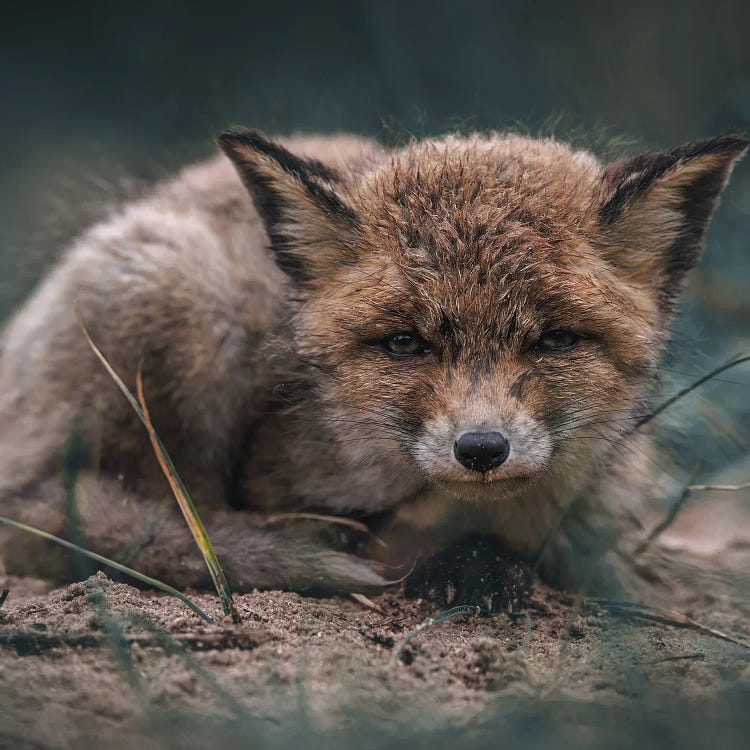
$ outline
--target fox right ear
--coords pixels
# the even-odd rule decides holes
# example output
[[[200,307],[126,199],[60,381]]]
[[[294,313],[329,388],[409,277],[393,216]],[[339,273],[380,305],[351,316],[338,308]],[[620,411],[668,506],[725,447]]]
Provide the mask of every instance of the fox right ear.
[[[705,231],[735,163],[747,150],[749,141],[743,136],[722,136],[716,138],[689,143],[664,153],[647,153],[607,165],[603,174],[604,199],[598,206],[598,222],[606,256],[626,273],[640,282],[655,287],[664,309],[670,309],[683,284],[687,273],[699,259]]]
[[[226,131],[217,138],[218,145],[233,163],[248,190],[263,221],[279,266],[294,280],[306,281],[322,271],[326,263],[331,261],[334,254],[340,257],[353,243],[342,242],[342,236],[358,228],[357,216],[340,195],[343,180],[336,171],[319,161],[296,156],[278,144],[268,140],[256,132],[242,129]]]

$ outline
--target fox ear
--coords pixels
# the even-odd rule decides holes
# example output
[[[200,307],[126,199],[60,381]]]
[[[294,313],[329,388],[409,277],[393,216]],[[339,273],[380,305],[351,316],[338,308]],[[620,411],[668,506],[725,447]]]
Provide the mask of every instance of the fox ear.
[[[636,280],[645,284],[656,285],[663,306],[668,308],[681,290],[687,272],[695,265],[701,254],[704,234],[734,164],[747,151],[749,140],[740,136],[725,136],[689,143],[665,153],[648,153],[606,165],[603,176],[603,199],[598,210],[599,230],[604,239],[606,256]]]
[[[263,221],[279,266],[294,280],[305,281],[320,273],[335,251],[346,252],[346,243],[342,241],[342,234],[356,229],[358,222],[356,214],[336,192],[342,180],[335,170],[316,160],[298,157],[279,145],[252,131],[246,130],[225,131],[217,139],[218,146],[230,158],[254,200],[255,205]]]

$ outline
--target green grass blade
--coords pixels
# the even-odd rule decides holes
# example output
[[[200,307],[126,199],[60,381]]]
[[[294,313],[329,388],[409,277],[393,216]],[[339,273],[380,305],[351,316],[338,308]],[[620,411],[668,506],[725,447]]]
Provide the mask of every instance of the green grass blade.
[[[73,543],[49,533],[8,518],[0,516],[0,523],[31,533],[39,537],[65,547],[99,562],[155,588],[176,597],[208,623],[213,624],[213,620],[199,607],[175,588],[163,582],[148,576],[99,554],[85,549]]]
[[[409,631],[393,652],[391,659],[391,664],[396,663],[404,649],[416,636],[424,630],[440,623],[458,616],[471,616],[480,614],[482,610],[479,606],[459,605],[432,617],[428,618]]]

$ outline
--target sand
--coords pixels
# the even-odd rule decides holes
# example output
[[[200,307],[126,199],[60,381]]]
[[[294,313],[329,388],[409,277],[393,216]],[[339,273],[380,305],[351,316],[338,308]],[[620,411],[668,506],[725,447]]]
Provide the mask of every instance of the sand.
[[[750,649],[750,600],[747,595],[750,547],[743,538],[728,538],[697,553],[684,547],[684,535],[702,522],[689,514],[643,562],[651,588],[640,597],[678,614],[592,602],[534,581],[532,594],[520,612],[458,616],[421,630],[402,648],[406,634],[442,609],[432,600],[407,598],[401,590],[360,602],[350,598],[315,599],[288,592],[256,592],[235,597],[242,624],[223,617],[215,594],[190,594],[217,622],[211,626],[171,596],[113,581],[103,573],[55,590],[43,582],[0,575],[0,587],[10,589],[0,613],[0,748],[224,747],[485,747],[489,741],[520,747],[642,747],[645,740],[664,746],[729,746],[750,734]],[[677,615],[688,616],[707,629],[686,625]],[[719,631],[740,642],[723,640]]]

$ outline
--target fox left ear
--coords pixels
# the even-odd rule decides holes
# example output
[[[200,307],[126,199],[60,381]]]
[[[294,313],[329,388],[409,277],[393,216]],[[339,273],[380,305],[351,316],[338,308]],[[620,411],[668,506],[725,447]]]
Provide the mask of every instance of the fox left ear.
[[[257,132],[242,129],[223,132],[217,139],[218,145],[231,160],[254,200],[254,204],[265,226],[277,264],[293,281],[306,281],[321,273],[337,252],[346,252],[347,243],[342,243],[342,236],[359,226],[357,216],[338,193],[342,178],[334,169],[316,160],[296,156],[280,145],[265,138]]]
[[[662,305],[668,309],[682,288],[687,272],[695,265],[701,254],[705,231],[736,160],[745,153],[750,142],[742,136],[723,136],[717,138],[693,142],[664,153],[648,153],[606,165],[603,176],[603,199],[598,209],[598,228],[604,240],[604,255],[634,279],[646,285],[657,285]]]

